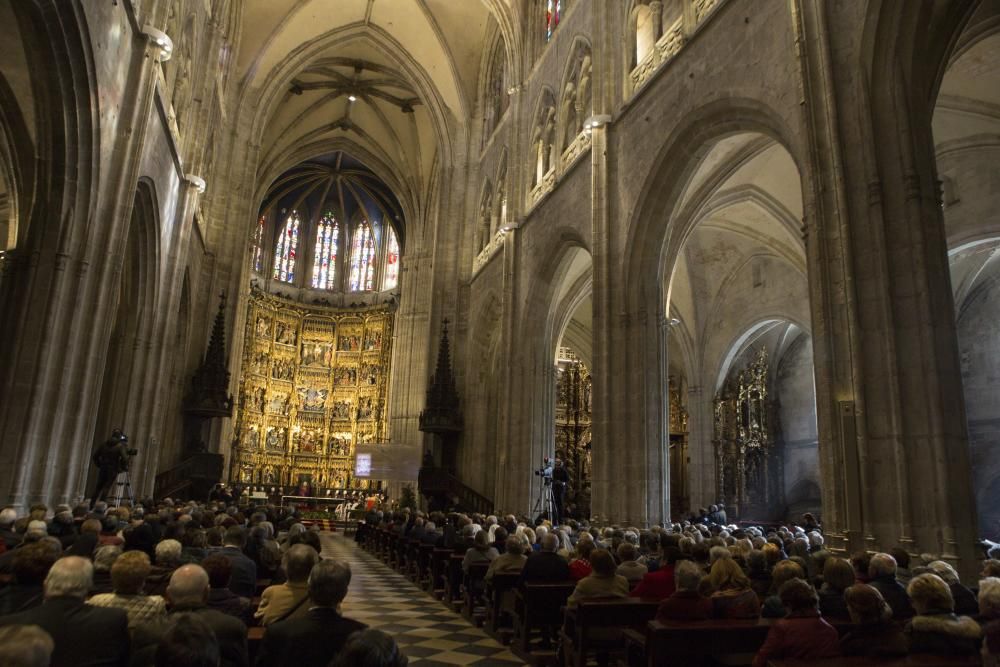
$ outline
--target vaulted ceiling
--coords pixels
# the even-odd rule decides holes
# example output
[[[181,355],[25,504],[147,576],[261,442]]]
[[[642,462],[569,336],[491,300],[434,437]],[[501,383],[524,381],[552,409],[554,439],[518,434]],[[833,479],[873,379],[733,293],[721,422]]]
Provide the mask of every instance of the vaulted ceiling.
[[[452,140],[460,138],[474,107],[483,45],[490,30],[497,29],[486,0],[261,0],[245,3],[236,72],[243,88],[243,104],[256,107],[254,123],[261,138],[261,175],[270,179],[301,160],[345,148],[375,171],[392,171],[401,201],[415,206]]]

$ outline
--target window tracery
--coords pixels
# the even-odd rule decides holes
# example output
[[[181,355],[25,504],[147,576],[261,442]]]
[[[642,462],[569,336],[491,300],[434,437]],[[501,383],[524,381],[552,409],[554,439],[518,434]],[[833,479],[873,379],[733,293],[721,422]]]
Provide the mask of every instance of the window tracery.
[[[253,244],[252,265],[255,272],[260,273],[263,267],[264,247],[264,238],[265,216],[261,214],[258,219],[254,234]]]
[[[328,211],[321,219],[317,225],[314,249],[314,257],[312,277],[312,288],[331,290],[336,287],[336,264],[338,256],[339,226],[332,213]]]
[[[299,232],[300,226],[300,217],[298,212],[293,210],[287,219],[281,234],[277,240],[275,248],[275,261],[273,275],[275,279],[285,282],[294,283]]]
[[[352,243],[350,276],[349,277],[349,291],[369,291],[374,288],[375,250],[375,244],[371,226],[368,221],[363,221],[358,226],[355,231]]]
[[[563,91],[562,110],[562,121],[564,125],[563,147],[569,147],[579,134],[585,130],[584,124],[587,118],[592,115],[591,77],[592,73],[592,58],[590,49],[586,44],[581,42],[577,46]]]
[[[383,275],[383,290],[394,289],[398,283],[400,254],[398,240],[395,231],[388,225],[386,232],[386,245],[385,260]]]
[[[483,120],[483,140],[484,144],[492,135],[509,105],[509,100],[506,90],[506,52],[504,40],[500,37],[494,48],[489,67],[485,93]]]
[[[550,41],[560,21],[562,13],[562,8],[563,0],[546,0],[545,22],[546,36],[546,42]]]
[[[556,110],[551,92],[547,90],[540,105],[531,137],[532,145],[532,153],[535,163],[532,173],[532,187],[539,185],[553,168],[555,164]]]

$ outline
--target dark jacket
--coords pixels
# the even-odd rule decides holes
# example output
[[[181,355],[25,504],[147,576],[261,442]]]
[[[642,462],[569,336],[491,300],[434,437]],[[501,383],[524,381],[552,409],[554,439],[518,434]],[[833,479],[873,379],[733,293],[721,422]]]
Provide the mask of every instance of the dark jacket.
[[[553,552],[539,552],[530,555],[521,571],[520,582],[562,582],[570,579],[569,566],[565,559]]]
[[[760,614],[760,605],[757,596],[750,588],[742,591],[733,590],[719,591],[712,594],[710,598],[713,605],[712,618],[736,619],[743,618],[758,618]]]
[[[819,612],[800,612],[777,621],[771,627],[767,637],[753,661],[753,667],[764,667],[770,659],[814,660],[833,657],[840,655],[838,632],[819,616]]]
[[[900,626],[892,622],[858,625],[852,626],[851,630],[840,639],[841,654],[848,656],[888,657],[903,656],[908,653],[908,641]]]
[[[909,639],[911,653],[923,653],[941,655],[971,655],[979,652],[979,642],[982,632],[980,626],[972,619],[966,616],[959,616],[949,611],[939,611],[933,610],[926,614],[913,617],[904,629]]]
[[[227,546],[213,551],[229,557],[232,567],[231,579],[228,588],[235,594],[243,597],[252,598],[256,595],[257,569],[256,564],[238,548],[233,546]]]
[[[247,627],[238,619],[207,607],[185,606],[173,606],[168,615],[155,621],[141,624],[134,629],[132,659],[130,664],[134,667],[145,667],[153,664],[157,645],[168,629],[173,615],[183,613],[193,613],[212,630],[218,640],[221,658],[220,667],[246,667],[248,663],[247,640]]]
[[[823,616],[829,618],[846,619],[850,617],[846,602],[842,591],[835,590],[824,584],[818,592],[820,610]]]
[[[954,612],[959,615],[979,616],[979,606],[977,597],[971,590],[960,583],[949,584],[949,586],[954,602]]]
[[[252,623],[252,605],[250,599],[245,597],[239,596],[233,593],[227,588],[211,588],[206,605],[210,608],[238,619],[248,626]]]
[[[711,617],[712,609],[712,603],[710,599],[702,596],[696,591],[677,591],[662,601],[657,611],[656,620],[661,622],[682,621],[692,621],[705,620]]]
[[[123,666],[128,664],[130,642],[127,615],[123,609],[104,608],[88,605],[80,598],[66,596],[47,599],[42,605],[21,613],[0,617],[0,626],[13,625],[36,625],[47,631],[54,641],[54,649],[50,663],[51,667],[84,667]]]
[[[328,665],[340,651],[349,635],[366,627],[362,623],[343,617],[333,608],[322,607],[310,609],[304,617],[275,622],[267,627],[261,643],[256,663],[256,667],[301,667],[307,665]]]
[[[22,612],[37,607],[43,603],[43,584],[13,584],[0,589],[0,616]]]
[[[897,620],[905,620],[911,618],[915,613],[908,595],[905,589],[896,579],[894,575],[874,577],[867,583],[879,591],[893,612],[893,618]]]

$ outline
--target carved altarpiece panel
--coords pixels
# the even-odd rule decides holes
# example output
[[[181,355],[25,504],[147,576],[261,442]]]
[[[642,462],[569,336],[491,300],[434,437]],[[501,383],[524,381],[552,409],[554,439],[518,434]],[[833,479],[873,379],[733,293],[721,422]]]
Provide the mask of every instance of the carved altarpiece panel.
[[[385,408],[390,366],[394,311],[387,305],[364,309],[341,309],[304,305],[255,291],[249,300],[232,466],[230,476],[234,484],[292,487],[308,479],[313,490],[369,487],[372,482],[351,477],[355,445],[387,441],[388,419]]]
[[[574,517],[589,517],[591,501],[591,433],[592,379],[589,370],[570,349],[563,347],[559,349],[556,373],[555,430],[555,455],[563,460],[570,477],[570,486],[566,499],[567,507],[572,509]]]

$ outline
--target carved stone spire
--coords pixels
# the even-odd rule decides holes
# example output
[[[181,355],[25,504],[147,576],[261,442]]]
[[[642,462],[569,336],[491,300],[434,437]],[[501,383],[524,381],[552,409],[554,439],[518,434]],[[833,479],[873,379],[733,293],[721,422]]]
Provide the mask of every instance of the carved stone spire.
[[[448,335],[448,319],[443,320],[443,328],[439,346],[436,369],[428,388],[425,408],[420,415],[420,430],[429,433],[454,433],[462,430],[462,418],[459,398],[450,359],[450,345]]]
[[[200,366],[195,373],[192,379],[191,391],[188,397],[186,412],[206,417],[230,417],[232,412],[232,396],[228,394],[229,376],[225,347],[225,308],[226,300],[225,293],[221,293],[219,307],[206,353]]]

